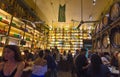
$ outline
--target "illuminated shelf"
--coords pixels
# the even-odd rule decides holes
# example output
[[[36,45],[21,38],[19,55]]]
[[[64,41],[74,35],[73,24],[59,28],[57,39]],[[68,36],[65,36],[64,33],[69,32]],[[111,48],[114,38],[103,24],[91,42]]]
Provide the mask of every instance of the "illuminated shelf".
[[[23,33],[21,34],[25,33],[20,29],[16,28],[12,26],[11,25],[11,30],[18,33]]]
[[[25,28],[25,23],[18,18],[17,17],[13,17],[13,18],[10,31],[10,35],[8,36],[9,38],[9,43],[7,44],[12,44],[16,42],[18,42],[16,44],[20,46],[20,44],[19,44],[21,39],[23,39],[24,32]],[[38,34],[39,36],[40,32],[36,30],[33,30],[35,29],[27,24],[26,25],[26,30],[24,38],[25,42],[26,40],[26,45],[24,45],[24,47],[28,47],[26,46],[31,47],[32,42],[31,44],[32,40],[36,41],[35,42],[36,44],[36,42],[39,38]],[[3,30],[8,31],[9,26],[11,19],[11,17],[13,16],[8,13],[0,9],[0,15],[1,19],[0,24],[0,30]],[[5,36],[6,38],[6,35],[2,34],[0,34],[0,37],[4,37]],[[34,40],[33,38],[33,33],[36,33],[34,35],[38,35],[36,36],[34,36]],[[15,38],[15,33],[16,35],[17,36],[18,34],[18,37],[16,37]],[[27,38],[31,39],[29,40],[25,39]],[[4,21],[2,20],[6,20],[6,22]],[[4,40],[5,42],[5,39]]]
[[[59,48],[57,49],[63,50],[67,50],[71,49],[72,50],[80,48],[80,45],[84,43],[81,41],[81,37],[79,35],[80,32],[77,30],[73,30],[67,31],[69,30],[60,29],[62,30],[55,30],[57,31],[54,30],[49,32],[49,37],[48,38],[49,42],[48,46],[52,47],[56,46]]]

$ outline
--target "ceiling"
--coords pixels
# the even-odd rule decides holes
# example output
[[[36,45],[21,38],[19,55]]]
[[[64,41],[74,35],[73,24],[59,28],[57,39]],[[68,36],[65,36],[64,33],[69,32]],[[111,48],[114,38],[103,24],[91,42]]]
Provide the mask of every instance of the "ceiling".
[[[41,20],[45,21],[46,24],[48,24],[48,26],[52,28],[55,27],[64,27],[68,28],[69,26],[69,28],[73,27],[77,27],[79,24],[81,20],[81,0],[33,0],[33,1],[35,5],[33,5],[29,3],[31,7],[35,10],[37,14],[40,18]],[[96,5],[93,5],[93,0],[82,0],[83,2],[82,1],[83,5],[83,11],[82,9],[83,15],[83,21],[89,21],[93,21],[100,20],[100,19],[102,12],[104,16],[104,14],[108,9],[112,3],[114,1],[112,0],[96,0]],[[60,3],[62,5],[66,4],[66,9],[65,13],[66,17],[66,22],[58,22],[58,15],[59,7]],[[92,17],[92,19],[90,20],[90,17]],[[75,20],[74,22],[70,20]],[[86,24],[89,25],[93,25],[91,24]],[[60,25],[62,26],[59,26]]]

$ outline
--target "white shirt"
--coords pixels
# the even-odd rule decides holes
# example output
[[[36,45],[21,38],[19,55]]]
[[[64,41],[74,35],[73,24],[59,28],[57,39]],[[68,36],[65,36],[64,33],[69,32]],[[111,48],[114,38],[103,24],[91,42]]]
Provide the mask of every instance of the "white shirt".
[[[111,63],[104,57],[101,57],[101,59],[104,65]]]

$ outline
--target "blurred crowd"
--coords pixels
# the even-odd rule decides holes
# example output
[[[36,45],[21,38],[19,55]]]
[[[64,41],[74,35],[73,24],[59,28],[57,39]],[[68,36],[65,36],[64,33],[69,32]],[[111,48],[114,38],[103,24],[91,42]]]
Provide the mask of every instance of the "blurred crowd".
[[[63,53],[60,53],[57,47],[48,49],[43,49],[45,50],[38,48],[40,49],[35,50],[35,52],[33,53],[28,50],[24,50],[23,53],[25,54],[21,54],[19,47],[15,45],[6,45],[3,50],[3,54],[0,63],[0,77],[58,77],[58,72],[61,71],[66,72],[66,71],[71,73],[71,77],[119,77],[120,75],[120,51],[108,52],[93,52],[90,50],[85,49],[87,48],[83,48],[75,50],[75,53],[71,52],[71,50],[65,51],[65,49]]]

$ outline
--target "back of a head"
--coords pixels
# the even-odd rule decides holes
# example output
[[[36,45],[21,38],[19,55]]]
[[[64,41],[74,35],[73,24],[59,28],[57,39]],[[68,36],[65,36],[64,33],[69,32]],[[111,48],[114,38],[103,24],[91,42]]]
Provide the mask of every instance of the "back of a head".
[[[76,48],[76,54],[80,53],[79,52],[78,48],[77,50]]]
[[[26,54],[27,53],[29,53],[29,50],[24,50],[23,52]]]
[[[81,51],[82,52],[86,52],[88,50],[86,48],[82,48]]]
[[[101,65],[102,63],[100,56],[96,54],[93,54],[91,57],[91,63],[94,65]]]
[[[41,50],[39,52],[39,57],[41,57],[42,58],[44,54],[43,52],[45,51]]]
[[[50,50],[49,49],[45,49],[45,54],[50,54]]]
[[[93,54],[91,57],[91,63],[93,71],[94,74],[99,73],[101,70],[101,66],[102,62],[100,56],[96,54]]]
[[[87,51],[87,49],[83,48],[82,48],[80,52],[82,52],[80,53],[85,55]]]

